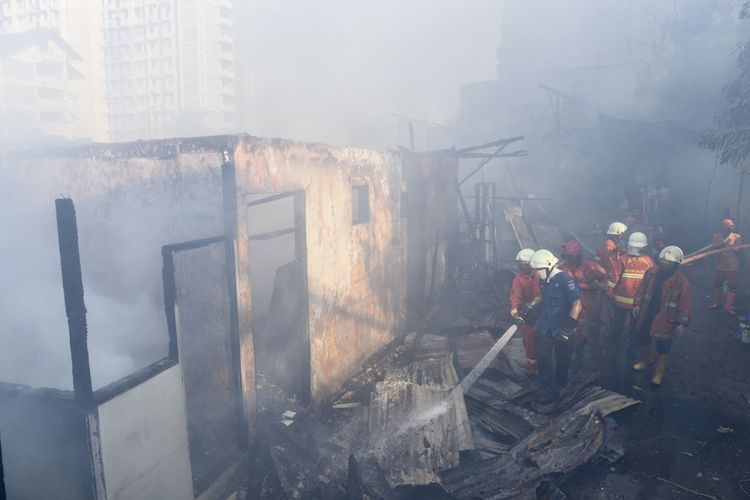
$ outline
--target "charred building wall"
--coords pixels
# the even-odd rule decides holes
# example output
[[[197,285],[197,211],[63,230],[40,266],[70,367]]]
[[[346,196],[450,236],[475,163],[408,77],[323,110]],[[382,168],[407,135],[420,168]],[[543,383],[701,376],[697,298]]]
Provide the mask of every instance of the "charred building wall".
[[[401,173],[398,156],[360,149],[330,147],[321,145],[302,145],[279,140],[266,140],[243,137],[234,157],[237,175],[239,292],[241,331],[248,331],[252,317],[249,264],[251,247],[248,232],[246,198],[249,194],[295,192],[304,196],[306,278],[308,291],[310,392],[313,401],[320,402],[333,393],[349,377],[359,369],[363,361],[396,336],[403,313],[405,281],[403,276],[404,240],[400,215]],[[360,197],[366,197],[366,207]]]
[[[222,198],[222,146],[207,140],[203,143],[171,141],[67,149],[40,153],[9,154],[0,159],[0,191],[8,235],[2,242],[4,279],[0,289],[4,296],[18,298],[7,302],[8,311],[1,306],[4,327],[0,339],[6,343],[24,331],[13,352],[3,349],[7,359],[0,353],[0,381],[66,389],[71,388],[69,359],[61,354],[67,352],[66,326],[60,287],[59,260],[56,242],[54,199],[63,196],[71,197],[76,204],[79,227],[79,239],[90,334],[91,364],[95,390],[166,356],[168,340],[162,296],[161,247],[166,244],[224,234]],[[28,360],[43,359],[42,367],[29,368]]]
[[[81,147],[44,152],[6,154],[0,158],[0,197],[9,238],[2,239],[4,296],[18,298],[15,310],[4,310],[2,344],[11,346],[0,381],[69,390],[71,369],[55,227],[54,199],[66,195],[76,203],[95,407],[81,409],[75,422],[82,434],[74,444],[86,459],[85,470],[71,487],[90,486],[94,496],[103,494],[103,477],[124,490],[135,487],[157,492],[166,484],[151,473],[151,461],[139,457],[137,442],[122,439],[137,434],[158,441],[138,430],[165,425],[173,429],[171,454],[171,468],[180,471],[179,490],[185,489],[185,474],[192,470],[194,494],[204,492],[246,449],[242,445],[213,464],[195,460],[208,450],[228,448],[216,435],[241,444],[253,435],[256,409],[256,328],[251,293],[253,242],[276,235],[251,235],[249,204],[288,197],[293,207],[292,227],[277,234],[295,234],[295,265],[278,268],[271,302],[276,301],[277,287],[303,284],[303,300],[288,302],[301,322],[301,384],[311,404],[322,403],[362,366],[363,362],[405,329],[407,287],[418,291],[420,305],[451,275],[451,241],[456,222],[456,159],[423,155],[404,159],[399,154],[240,136]],[[26,460],[27,450],[3,439],[3,457],[11,464]],[[135,467],[127,472],[143,478],[142,483],[133,484],[112,467],[123,459]],[[1,416],[18,416],[15,398],[1,398]],[[29,372],[13,361],[25,352],[37,361]],[[155,412],[146,407],[158,401],[167,406]],[[31,462],[25,462],[27,474],[36,471]],[[18,354],[19,338],[29,343]]]

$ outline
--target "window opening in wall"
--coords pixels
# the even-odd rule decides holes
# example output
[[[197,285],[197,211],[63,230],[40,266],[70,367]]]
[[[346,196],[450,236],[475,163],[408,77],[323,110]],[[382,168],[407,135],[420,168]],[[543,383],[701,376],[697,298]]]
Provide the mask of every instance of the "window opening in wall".
[[[370,218],[369,191],[369,185],[354,185],[352,188],[352,224],[359,224],[369,222]]]

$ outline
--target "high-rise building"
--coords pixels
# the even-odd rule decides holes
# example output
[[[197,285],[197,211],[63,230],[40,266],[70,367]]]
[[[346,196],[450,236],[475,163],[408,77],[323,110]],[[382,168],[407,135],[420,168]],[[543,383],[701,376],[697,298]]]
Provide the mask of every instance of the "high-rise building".
[[[0,72],[0,92],[3,96],[0,107],[5,123],[4,138],[11,141],[22,139],[30,141],[60,138],[103,141],[108,139],[104,77],[104,58],[100,2],[89,0],[0,0],[0,36],[2,40],[2,68]]]
[[[230,132],[236,128],[236,98],[232,0],[0,0],[0,36],[13,35],[0,46],[0,112],[6,125],[18,118],[29,126],[21,129],[8,125],[15,135],[36,133],[40,137],[103,141],[123,141],[183,135],[197,135]],[[46,110],[51,100],[56,107],[54,112]],[[42,63],[58,67],[51,73]],[[7,140],[6,130],[0,130]]]
[[[110,134],[113,141],[228,132],[235,127],[235,86],[232,8],[230,0],[105,0],[105,33]]]

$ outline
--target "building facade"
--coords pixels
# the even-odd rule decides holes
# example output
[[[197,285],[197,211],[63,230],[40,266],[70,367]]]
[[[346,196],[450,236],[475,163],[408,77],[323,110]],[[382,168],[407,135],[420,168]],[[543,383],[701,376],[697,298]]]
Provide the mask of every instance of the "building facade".
[[[41,33],[46,33],[71,49],[74,53],[57,53],[66,69],[59,73],[55,88],[63,92],[57,99],[65,102],[67,111],[62,119],[57,114],[51,122],[39,102],[46,99],[45,83],[29,78],[27,73],[14,73],[14,59],[29,59],[28,46],[20,47],[14,42],[12,48],[25,54],[12,54],[6,46],[1,52],[4,62],[1,74],[3,86],[16,85],[18,80],[26,81],[23,99],[4,99],[0,107],[6,123],[24,109],[22,123],[30,124],[22,131],[16,129],[13,134],[42,141],[46,139],[67,139],[102,142],[160,138],[179,135],[206,135],[227,132],[236,128],[236,99],[232,0],[0,0],[0,36],[26,34],[27,42],[38,41]],[[5,141],[14,142],[16,138],[3,132]]]

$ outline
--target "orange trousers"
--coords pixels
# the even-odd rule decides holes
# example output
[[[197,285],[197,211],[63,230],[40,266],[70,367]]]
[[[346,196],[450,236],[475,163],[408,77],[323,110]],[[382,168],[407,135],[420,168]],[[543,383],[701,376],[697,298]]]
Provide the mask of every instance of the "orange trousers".
[[[527,360],[536,360],[535,344],[534,340],[535,334],[535,328],[530,325],[523,324],[520,327],[522,338]]]

